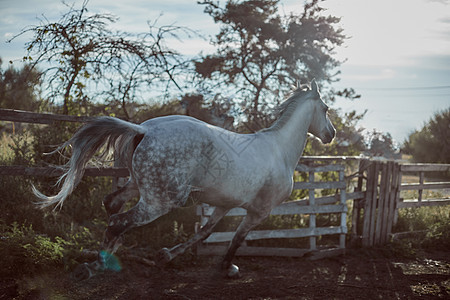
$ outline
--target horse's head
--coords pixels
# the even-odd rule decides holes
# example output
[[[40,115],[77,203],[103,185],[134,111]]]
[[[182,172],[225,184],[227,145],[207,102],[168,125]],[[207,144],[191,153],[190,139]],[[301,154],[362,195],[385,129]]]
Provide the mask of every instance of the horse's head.
[[[319,138],[322,142],[326,144],[331,142],[335,136],[336,131],[329,118],[327,113],[328,111],[328,107],[321,98],[317,84],[313,79],[311,85],[311,89],[309,92],[313,103],[314,109],[312,113],[312,120],[309,127],[308,132]]]

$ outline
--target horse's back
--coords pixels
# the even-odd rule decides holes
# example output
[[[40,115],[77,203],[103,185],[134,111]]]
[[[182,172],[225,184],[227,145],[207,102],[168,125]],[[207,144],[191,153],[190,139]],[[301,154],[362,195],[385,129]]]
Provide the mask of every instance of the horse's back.
[[[147,120],[140,124],[140,125],[146,127],[144,128],[150,129],[153,127],[161,125],[180,124],[194,124],[202,126],[205,126],[209,124],[190,116],[182,115],[169,115],[167,116],[158,117]]]

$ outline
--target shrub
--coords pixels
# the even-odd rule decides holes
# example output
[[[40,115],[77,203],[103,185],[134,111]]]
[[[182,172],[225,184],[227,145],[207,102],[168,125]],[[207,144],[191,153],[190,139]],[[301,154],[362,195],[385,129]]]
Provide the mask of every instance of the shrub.
[[[19,225],[16,221],[10,225],[0,224],[0,256],[3,258],[0,262],[0,276],[15,278],[28,275],[58,267],[63,267],[66,269],[70,269],[79,264],[83,259],[80,252],[84,249],[94,249],[98,248],[98,242],[89,229],[85,227],[81,227],[71,232],[67,232],[65,236],[57,236],[53,238],[35,231],[32,224],[28,225]]]
[[[450,251],[450,218],[448,217],[437,223],[432,224],[430,229],[426,236],[425,241],[424,239],[423,243],[424,248],[439,249],[446,251]]]
[[[53,241],[48,237],[44,235],[38,234],[34,231],[32,225],[19,225],[15,221],[11,226],[1,225],[0,255],[2,258],[0,265],[0,271],[2,276],[7,276],[11,277],[16,274],[27,275],[46,268],[53,267],[61,263],[63,255],[63,246],[57,241]]]
[[[450,151],[448,151],[448,142],[450,138],[450,133],[449,129],[450,123],[450,107],[439,112],[436,112],[432,118],[426,123],[420,131],[413,132],[404,143],[402,151],[407,154],[411,154],[415,162],[450,163]]]
[[[426,230],[427,232],[424,238],[413,238],[401,242],[405,243],[409,243],[411,247],[421,247],[430,249],[450,251],[450,206],[438,206],[436,207],[431,207],[409,208],[399,210],[398,222],[393,229],[393,232],[401,232]]]

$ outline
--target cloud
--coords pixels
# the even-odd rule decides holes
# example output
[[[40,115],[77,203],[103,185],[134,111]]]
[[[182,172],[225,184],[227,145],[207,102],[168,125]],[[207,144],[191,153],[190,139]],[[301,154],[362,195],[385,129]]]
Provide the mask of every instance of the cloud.
[[[350,73],[346,73],[346,78],[349,80],[353,80],[359,82],[378,81],[387,80],[391,79],[395,77],[397,72],[393,69],[389,68],[375,68],[365,67],[363,68],[357,68],[361,70],[359,71]]]
[[[347,41],[345,49],[337,49],[340,58],[347,58],[349,63],[353,64],[390,67],[399,66],[406,66],[414,64],[408,57],[435,54],[444,54],[450,52],[449,26],[450,12],[447,7],[439,3],[426,2],[422,0],[401,0],[391,1],[387,0],[365,1],[348,0],[346,1],[334,1],[324,2],[323,6],[329,8],[326,13],[342,17],[341,25],[345,33],[352,37]]]
[[[427,2],[434,3],[438,3],[446,5],[448,5],[450,1],[448,0],[427,0]]]
[[[450,72],[450,54],[445,55],[443,54],[441,55],[433,55],[417,57],[416,60],[420,63],[420,67],[432,70],[446,70]]]
[[[5,32],[3,36],[5,40],[9,40],[15,35],[11,32]]]

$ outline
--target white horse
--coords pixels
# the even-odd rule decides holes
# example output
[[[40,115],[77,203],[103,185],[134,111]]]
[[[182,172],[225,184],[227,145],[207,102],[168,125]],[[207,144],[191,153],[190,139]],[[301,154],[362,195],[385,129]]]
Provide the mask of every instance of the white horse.
[[[232,264],[233,257],[250,230],[263,221],[272,209],[289,197],[293,188],[293,174],[304,148],[308,132],[314,135],[324,143],[330,143],[335,135],[335,130],[327,115],[328,106],[321,99],[316,82],[312,80],[310,87],[299,88],[280,106],[280,116],[271,127],[252,134],[237,134],[190,117],[177,115],[150,119],[138,125],[109,117],[101,117],[83,127],[60,148],[72,145],[73,149],[67,172],[59,179],[64,182],[57,196],[48,197],[33,188],[43,207],[54,205],[60,206],[82,178],[86,165],[92,156],[104,145],[114,149],[115,156],[126,160],[131,177],[125,186],[105,198],[104,204],[109,217],[109,223],[104,237],[103,249],[112,253],[117,250],[119,237],[131,228],[149,223],[175,208],[184,204],[192,191],[200,192],[200,201],[212,205],[215,209],[207,224],[188,241],[169,249],[165,248],[160,251],[159,261],[167,262],[183,252],[195,243],[208,237],[217,223],[235,206],[247,209],[247,214],[239,226],[222,261],[222,268],[228,277],[239,276],[239,268]],[[128,211],[122,212],[123,206],[130,198],[140,196],[138,203]],[[100,265],[105,263],[99,255]]]

